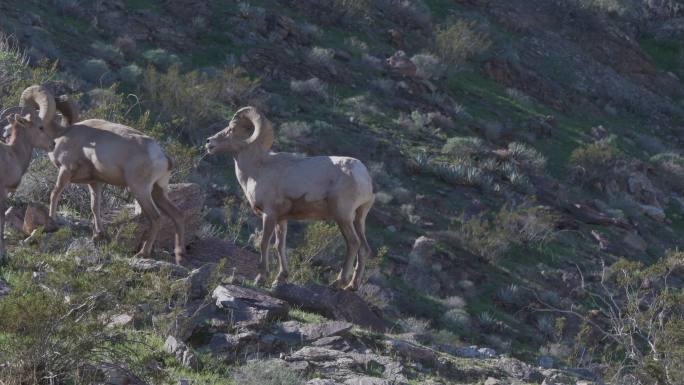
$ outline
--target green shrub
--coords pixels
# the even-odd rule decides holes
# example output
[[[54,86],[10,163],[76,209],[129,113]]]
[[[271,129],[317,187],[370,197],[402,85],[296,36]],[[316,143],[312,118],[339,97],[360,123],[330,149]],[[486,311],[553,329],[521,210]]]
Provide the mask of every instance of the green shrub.
[[[435,33],[435,53],[441,57],[442,61],[453,67],[462,66],[466,61],[475,56],[483,53],[489,49],[491,42],[487,33],[478,29],[477,24],[472,21],[459,20],[455,23],[439,27]]]
[[[429,54],[417,54],[412,57],[411,60],[416,66],[417,70],[416,74],[421,77],[428,80],[432,79],[436,80],[442,78],[446,72],[447,68],[435,55]]]
[[[110,84],[112,80],[112,75],[110,71],[109,67],[105,61],[101,59],[88,59],[82,62],[81,71],[83,78],[92,83],[99,84]]]
[[[161,70],[165,70],[169,68],[174,65],[179,65],[180,60],[177,55],[168,53],[165,49],[158,48],[156,49],[152,49],[145,51],[142,55],[145,60],[150,64]]]
[[[121,80],[126,83],[133,85],[137,85],[139,81],[143,75],[143,70],[135,64],[131,64],[120,69],[118,75]]]
[[[603,139],[589,143],[584,144],[577,148],[571,153],[570,160],[570,164],[573,169],[573,179],[579,182],[586,183],[593,183],[604,179],[608,176],[614,173],[616,167],[624,161],[625,157],[617,145],[617,137],[612,135]]]
[[[475,137],[453,137],[448,139],[442,149],[443,152],[454,156],[463,157],[469,157],[483,154],[489,150],[482,139]]]
[[[292,281],[297,282],[304,283],[322,278],[317,268],[313,266],[316,260],[319,264],[322,262],[329,264],[340,260],[339,254],[344,243],[337,225],[324,222],[312,222],[306,228],[303,239],[299,246],[291,253],[290,262],[290,272]]]
[[[297,372],[273,361],[263,361],[251,361],[237,369],[234,374],[235,382],[241,385],[304,385],[304,378]]]
[[[95,56],[105,61],[115,65],[120,65],[124,60],[122,52],[118,48],[111,45],[100,42],[96,42],[91,45],[92,52],[93,51]]]

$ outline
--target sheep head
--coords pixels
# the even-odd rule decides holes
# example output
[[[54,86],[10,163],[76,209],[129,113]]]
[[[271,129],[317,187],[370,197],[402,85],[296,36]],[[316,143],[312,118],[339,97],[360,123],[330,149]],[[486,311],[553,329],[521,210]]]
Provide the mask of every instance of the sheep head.
[[[206,143],[206,149],[209,154],[215,154],[226,152],[233,154],[237,154],[247,148],[254,148],[265,151],[269,151],[272,146],[274,138],[273,128],[270,121],[254,107],[249,106],[239,109],[235,114],[226,128],[209,138]]]
[[[15,142],[19,129],[23,131],[32,147],[52,151],[55,146],[54,140],[49,136],[44,127],[43,122],[35,110],[25,107],[12,107],[0,113],[0,120],[6,120],[10,124],[6,128],[10,133],[9,143],[11,144]]]
[[[38,111],[38,115],[40,119],[46,127],[45,128],[48,132],[50,134],[54,136],[54,128],[52,124],[56,111],[56,105],[55,98],[52,92],[45,86],[34,85],[25,89],[22,93],[20,99],[20,106]]]

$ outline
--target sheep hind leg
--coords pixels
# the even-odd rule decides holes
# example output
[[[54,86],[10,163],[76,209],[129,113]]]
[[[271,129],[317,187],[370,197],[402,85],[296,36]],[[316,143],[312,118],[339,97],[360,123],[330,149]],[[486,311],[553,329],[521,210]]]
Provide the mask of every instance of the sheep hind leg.
[[[263,230],[260,246],[260,261],[259,272],[255,279],[255,284],[259,286],[264,284],[269,273],[269,248],[271,239],[276,225],[275,216],[264,213],[262,216]]]
[[[343,288],[348,285],[352,277],[352,271],[360,246],[360,242],[353,225],[353,220],[344,218],[343,220],[338,220],[338,225],[346,242],[347,247],[347,251],[344,264],[337,277],[331,284],[332,287],[339,288]]]
[[[286,282],[289,275],[288,263],[287,259],[286,250],[287,220],[282,220],[277,223],[275,228],[275,232],[276,236],[275,244],[278,255],[279,269],[278,273],[272,285],[274,287],[281,283]]]
[[[356,216],[354,222],[354,229],[361,242],[361,245],[358,254],[358,258],[356,266],[354,270],[353,276],[349,284],[344,288],[347,290],[356,291],[359,287],[365,271],[365,265],[367,258],[371,255],[372,251],[365,235],[365,223],[367,215],[372,205],[372,201],[358,208],[356,212]]]
[[[5,214],[7,203],[6,205],[7,199],[7,193],[4,188],[0,187],[0,265],[5,261],[6,255],[4,235],[5,223]]]
[[[103,226],[101,218],[101,207],[102,189],[103,185],[100,183],[92,183],[88,185],[90,194],[91,211],[93,215],[94,227],[93,241],[96,242],[106,241],[108,238]]]
[[[131,192],[140,205],[149,222],[149,228],[147,238],[144,242],[140,251],[134,257],[149,257],[150,255],[160,227],[160,221],[161,215],[154,202],[151,195],[151,186],[148,188],[137,188],[135,189],[131,186]]]
[[[56,220],[56,215],[57,205],[63,191],[69,184],[71,179],[71,173],[67,168],[61,167],[59,171],[58,177],[55,186],[52,191],[50,197],[50,202],[49,213],[50,217],[53,221]]]
[[[162,212],[171,218],[174,224],[176,232],[175,237],[175,247],[174,251],[175,255],[176,263],[180,264],[184,263],[186,254],[185,251],[185,233],[184,218],[182,212],[169,200],[165,190],[160,185],[154,184],[152,192],[152,196],[156,204]]]

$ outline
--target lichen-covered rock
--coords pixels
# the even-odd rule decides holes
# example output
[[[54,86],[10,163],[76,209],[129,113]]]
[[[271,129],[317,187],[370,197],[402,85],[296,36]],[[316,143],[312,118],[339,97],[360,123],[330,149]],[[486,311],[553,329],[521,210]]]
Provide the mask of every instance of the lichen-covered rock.
[[[289,311],[289,305],[280,299],[274,298],[262,292],[257,290],[234,285],[217,286],[212,293],[212,297],[215,301],[217,308],[229,315],[233,323],[240,327],[258,327],[263,325],[268,322],[286,318]]]

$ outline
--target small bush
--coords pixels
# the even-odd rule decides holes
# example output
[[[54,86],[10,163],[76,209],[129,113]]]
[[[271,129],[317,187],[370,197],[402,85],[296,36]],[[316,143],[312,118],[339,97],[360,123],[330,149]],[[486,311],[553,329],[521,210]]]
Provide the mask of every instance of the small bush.
[[[311,125],[309,123],[301,121],[296,121],[292,122],[286,122],[280,125],[279,130],[279,137],[284,138],[289,141],[297,141],[301,139],[310,135],[312,131]]]
[[[307,56],[308,61],[312,64],[326,69],[332,72],[336,71],[335,70],[334,57],[334,50],[332,49],[320,47],[315,46],[317,47],[313,47],[308,51]]]
[[[87,59],[82,63],[81,70],[83,77],[87,80],[92,83],[99,84],[109,84],[112,79],[109,67],[105,61],[101,59]]]
[[[290,89],[294,92],[310,96],[316,96],[325,99],[329,99],[327,84],[319,79],[314,77],[307,80],[298,81],[293,79],[290,83]]]
[[[604,179],[613,173],[616,167],[624,161],[624,155],[617,146],[617,136],[611,135],[603,139],[593,142],[581,145],[572,152],[570,158],[570,164],[573,169],[573,179],[577,181],[592,183]]]
[[[91,45],[91,48],[95,56],[107,62],[115,65],[119,65],[124,62],[124,58],[122,52],[116,47],[111,45],[100,42],[96,42]]]
[[[120,79],[124,82],[133,85],[137,85],[139,81],[142,77],[144,71],[140,67],[135,64],[132,64],[121,68],[118,73]]]
[[[240,367],[235,371],[234,376],[236,383],[243,385],[304,385],[304,378],[295,371],[275,362],[269,361],[252,361]]]
[[[308,225],[304,233],[304,238],[300,245],[291,253],[290,264],[291,278],[293,282],[297,282],[304,283],[321,278],[320,273],[314,265],[324,264],[330,267],[335,263],[340,260],[337,256],[338,252],[342,250],[343,239],[336,225],[323,222],[313,222]]]
[[[27,77],[29,72],[28,62],[28,58],[26,54],[19,46],[14,39],[5,35],[0,33],[0,90],[3,94],[6,89],[19,79]]]
[[[469,157],[481,154],[489,150],[484,142],[484,141],[476,137],[453,137],[448,139],[442,149],[442,152],[455,156],[464,157]]]
[[[478,29],[476,23],[463,20],[459,20],[454,24],[440,27],[436,32],[435,41],[435,53],[441,57],[442,61],[452,66],[458,67],[463,65],[467,60],[488,50],[491,44],[488,34]]]
[[[152,49],[145,51],[142,55],[145,60],[150,64],[161,70],[165,70],[169,68],[174,65],[176,65],[181,61],[177,55],[168,53],[165,49],[157,48],[159,49]]]
[[[443,77],[447,69],[445,65],[441,63],[438,57],[431,54],[417,54],[412,57],[411,60],[417,67],[417,71],[416,73],[419,77],[430,80],[431,79],[437,80]]]
[[[430,328],[430,321],[423,319],[416,318],[412,317],[407,317],[409,318],[404,318],[399,320],[399,324],[404,332],[411,333],[421,334],[425,334]]]
[[[452,309],[448,310],[442,315],[440,319],[440,323],[445,327],[452,331],[462,331],[466,330],[471,327],[471,318],[465,309],[457,308]]]

